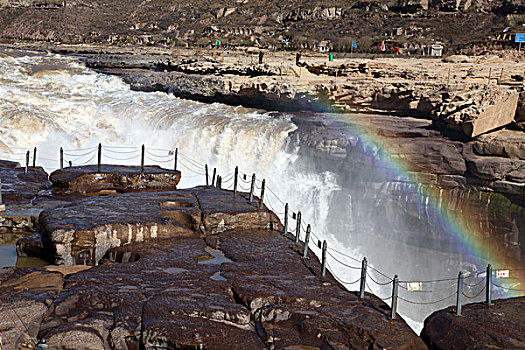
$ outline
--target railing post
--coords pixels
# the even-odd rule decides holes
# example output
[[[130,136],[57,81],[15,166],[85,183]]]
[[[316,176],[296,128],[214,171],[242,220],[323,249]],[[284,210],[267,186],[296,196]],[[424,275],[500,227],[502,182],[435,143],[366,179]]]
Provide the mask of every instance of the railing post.
[[[305,242],[303,254],[303,258],[305,258],[307,257],[309,241],[310,241],[311,228],[310,224],[308,224],[306,232]]]
[[[284,219],[284,230],[283,232],[285,236],[288,232],[288,216],[289,204],[287,203],[285,204]]]
[[[37,151],[37,147],[34,147],[33,154],[33,167],[36,167],[36,159]]]
[[[301,221],[301,214],[300,210],[297,214],[296,225],[295,241],[297,244],[300,240]]]
[[[145,146],[143,143],[141,150],[141,171],[145,170],[144,169],[144,165],[145,151]]]
[[[264,202],[265,186],[265,179],[262,180],[261,191],[259,203],[259,209],[262,209],[263,207]]]
[[[361,277],[360,282],[360,291],[359,298],[363,299],[365,296],[366,281],[367,269],[367,259],[365,256],[362,261]]]
[[[24,170],[26,175],[28,172],[29,163],[30,155],[30,151],[28,151],[26,153],[26,157],[25,170]]]
[[[463,286],[463,280],[464,278],[463,273],[461,270],[458,275],[457,297],[456,308],[456,314],[457,316],[461,316],[462,306]]]
[[[393,281],[392,296],[391,315],[391,319],[396,319],[397,312],[398,292],[398,286],[399,282],[398,277],[399,276],[395,275]]]
[[[101,143],[99,143],[98,148],[98,170],[100,173],[101,169],[102,153],[102,147]]]
[[[490,305],[491,303],[492,305],[492,268],[491,264],[488,264],[486,270],[486,304]]]
[[[64,159],[63,154],[63,149],[64,148],[60,147],[60,170],[63,170],[63,163]]]
[[[0,179],[0,211],[6,211],[6,206],[3,202],[2,195],[2,186],[1,177]]]
[[[211,185],[212,187],[215,186],[216,176],[216,168],[214,168],[213,171],[212,179],[212,183]]]
[[[322,252],[322,258],[321,273],[321,277],[324,277],[326,273],[326,262],[327,256],[326,258],[327,252],[327,244],[326,240],[323,241]]]
[[[238,166],[235,167],[234,182],[234,195],[235,197],[237,193],[238,177]]]
[[[174,171],[177,171],[178,163],[178,148],[175,148],[174,159]]]
[[[209,177],[208,166],[209,165],[205,164],[205,170],[206,182],[206,186],[209,186]]]
[[[252,175],[251,186],[250,191],[249,202],[252,202],[253,200],[253,198],[255,187],[256,176],[254,172]]]
[[[222,187],[222,177],[219,175],[217,175],[217,179],[216,182],[217,188],[221,189]]]

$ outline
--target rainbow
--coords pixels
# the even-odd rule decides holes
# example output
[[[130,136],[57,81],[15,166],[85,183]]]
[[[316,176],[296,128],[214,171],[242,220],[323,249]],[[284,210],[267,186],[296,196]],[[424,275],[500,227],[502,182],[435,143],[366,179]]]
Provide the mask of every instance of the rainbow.
[[[493,266],[493,270],[500,269],[510,270],[512,279],[492,279],[507,289],[502,288],[496,294],[507,297],[511,297],[524,295],[525,283],[525,266],[520,266],[520,262],[500,244],[496,243],[491,235],[487,233],[480,222],[475,220],[476,216],[472,214],[475,208],[467,202],[462,212],[443,208],[443,202],[447,203],[447,191],[423,182],[415,176],[416,168],[408,159],[402,159],[387,151],[395,146],[392,141],[375,133],[363,123],[358,122],[360,117],[352,114],[325,114],[324,118],[333,120],[339,125],[343,125],[346,131],[359,138],[367,155],[373,157],[375,164],[383,170],[386,176],[396,181],[406,182],[413,185],[405,187],[416,198],[420,207],[425,207],[430,216],[435,217],[445,235],[461,254],[471,257],[479,271],[483,272],[488,263]],[[492,203],[495,209],[510,210],[523,217],[525,216],[525,209],[515,205],[511,205],[509,200],[500,195],[477,191],[476,195],[486,202]],[[379,156],[376,151],[380,146],[383,151]]]

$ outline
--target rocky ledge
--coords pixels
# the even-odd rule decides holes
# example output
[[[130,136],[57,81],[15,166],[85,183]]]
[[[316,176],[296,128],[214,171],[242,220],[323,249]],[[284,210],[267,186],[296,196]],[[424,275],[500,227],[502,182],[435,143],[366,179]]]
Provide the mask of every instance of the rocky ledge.
[[[135,193],[71,196],[70,203],[44,210],[38,219],[42,230],[19,248],[28,254],[46,251],[57,263],[74,266],[49,266],[41,268],[5,268],[0,271],[1,327],[7,340],[3,345],[10,349],[35,343],[37,339],[46,338],[51,349],[176,349],[185,348],[216,349],[285,349],[299,348],[344,349],[356,348],[371,349],[426,349],[424,344],[402,319],[391,320],[388,305],[370,293],[362,299],[344,289],[329,273],[322,278],[320,263],[312,251],[303,259],[304,245],[285,233],[277,216],[265,207],[259,208],[257,197],[250,203],[248,193],[235,193],[214,187],[203,186],[184,190],[158,191],[143,189]],[[54,176],[75,181],[75,177],[58,173]],[[63,170],[70,174],[81,171],[72,168]],[[97,181],[96,175],[90,181]]]
[[[263,63],[253,63],[253,52],[247,52],[243,57],[237,52],[221,52],[221,58],[215,58],[215,50],[196,55],[189,51],[178,51],[176,55],[153,56],[143,55],[87,55],[86,65],[102,72],[119,75],[134,89],[144,91],[165,91],[180,97],[207,102],[220,102],[272,110],[291,111],[305,110],[334,112],[338,111],[384,113],[430,119],[445,134],[469,139],[512,123],[520,124],[524,90],[521,82],[524,65],[492,56],[458,63],[456,58],[450,57],[441,61],[437,59],[357,59],[342,56],[333,62],[326,62],[326,57],[313,54],[294,57],[290,54],[268,54]]]
[[[421,339],[410,329],[402,318],[391,319],[389,305],[368,292],[363,299],[348,291],[328,272],[322,277],[320,262],[310,249],[304,258],[304,243],[284,231],[277,215],[259,204],[259,197],[250,202],[248,193],[237,193],[210,186],[179,190],[153,189],[134,181],[125,193],[107,191],[115,184],[97,180],[101,177],[92,171],[83,181],[87,190],[78,192],[48,191],[38,194],[30,201],[45,208],[39,218],[40,232],[19,240],[18,251],[26,255],[44,257],[60,264],[37,268],[0,268],[0,323],[4,349],[33,348],[39,339],[46,338],[51,349],[183,349],[427,349],[425,343],[432,349],[468,348],[472,345],[490,348],[523,348],[523,298],[498,300],[492,305],[476,304],[464,305],[463,317],[454,317],[452,308],[437,312],[427,318]],[[87,169],[70,167],[55,173],[54,178],[62,179],[61,185],[70,188]],[[139,167],[119,168],[107,166],[124,179],[144,170]],[[171,172],[164,169],[155,169],[156,173]],[[314,239],[313,246],[322,243]]]
[[[421,335],[429,349],[519,349],[525,348],[525,333],[523,332],[525,324],[525,297],[495,300],[493,306],[482,303],[471,304],[463,306],[462,316],[456,316],[454,308],[449,308],[434,313],[426,319],[424,328]]]
[[[351,168],[359,149],[363,148],[363,139],[377,140],[376,148],[396,159],[402,159],[410,164],[417,180],[429,185],[436,185],[448,188],[473,186],[477,189],[501,193],[520,205],[525,204],[525,160],[520,151],[524,134],[520,129],[524,119],[523,107],[525,92],[521,81],[525,65],[493,56],[473,58],[461,56],[452,56],[442,60],[394,58],[362,59],[342,57],[331,62],[318,55],[304,54],[297,60],[290,54],[266,54],[263,64],[253,64],[249,51],[244,58],[235,52],[224,52],[220,58],[211,51],[198,54],[179,50],[176,55],[91,55],[86,58],[86,65],[106,73],[119,75],[135,89],[145,91],[164,91],[182,97],[207,102],[218,102],[284,111],[300,111],[293,120],[300,127],[290,136],[291,144],[316,156],[321,162],[327,159],[337,160],[336,169]],[[354,112],[306,116],[304,110],[330,112]]]
[[[347,117],[334,114],[326,114],[322,115],[302,113],[293,119],[298,128],[291,133],[288,147],[309,155],[316,159],[318,167],[332,171],[339,175],[343,186],[350,186],[357,181],[381,183],[390,181],[437,186],[444,189],[473,189],[501,193],[518,205],[525,206],[525,178],[524,133],[516,130],[501,130],[482,135],[471,141],[457,141],[444,136],[434,128],[431,121],[415,118],[393,116],[356,114]],[[392,175],[387,166],[401,162],[411,168],[401,178],[399,174]],[[360,172],[355,170],[356,164],[370,169],[366,179],[355,178]],[[381,172],[382,163],[386,168]]]
[[[37,219],[41,209],[36,208],[31,205],[32,200],[42,191],[46,189],[50,184],[47,173],[40,167],[29,167],[27,173],[18,163],[7,161],[0,161],[0,174],[1,186],[0,209],[0,228],[10,230],[35,230]]]

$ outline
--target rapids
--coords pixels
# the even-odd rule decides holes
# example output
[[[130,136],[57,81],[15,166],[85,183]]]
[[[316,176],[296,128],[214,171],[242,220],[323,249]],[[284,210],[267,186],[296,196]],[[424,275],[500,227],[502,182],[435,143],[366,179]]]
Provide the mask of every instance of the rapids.
[[[338,171],[298,151],[301,146],[290,148],[289,134],[297,128],[289,115],[218,104],[205,104],[179,99],[167,94],[134,92],[118,78],[93,72],[73,58],[50,55],[33,55],[0,51],[0,158],[23,162],[27,150],[38,148],[37,163],[50,172],[59,166],[59,148],[64,147],[66,165],[69,160],[75,165],[95,162],[96,148],[99,142],[103,144],[103,163],[140,164],[140,145],[146,146],[146,163],[173,167],[172,150],[179,148],[179,168],[182,172],[181,188],[205,184],[204,164],[217,169],[226,184],[231,186],[233,168],[238,165],[241,171],[241,188],[249,190],[251,174],[256,173],[258,180],[265,179],[268,187],[266,205],[282,216],[286,201],[294,212],[302,211],[303,223],[312,225],[314,246],[321,240],[327,240],[329,247],[341,253],[330,251],[328,268],[351,290],[358,290],[361,260],[366,255],[370,264],[367,289],[390,303],[391,284],[389,280],[396,274],[403,280],[425,281],[438,279],[444,281],[424,283],[422,291],[408,291],[409,285],[401,282],[399,311],[419,333],[424,318],[434,311],[454,304],[457,272],[461,270],[470,272],[465,294],[478,301],[483,300],[483,269],[475,252],[462,250],[454,240],[447,237],[439,216],[451,211],[462,213],[466,205],[479,215],[479,222],[487,227],[487,234],[505,228],[495,244],[504,248],[519,261],[523,261],[523,249],[519,248],[520,238],[524,236],[523,211],[500,197],[498,207],[490,206],[491,197],[477,192],[455,191],[438,191],[438,211],[431,210],[430,196],[422,196],[424,205],[414,205],[419,189],[415,186],[393,181],[382,183],[361,183],[354,186],[342,182]],[[495,290],[496,296],[504,296],[503,291]],[[290,230],[295,229],[295,221],[291,219]],[[320,256],[318,247],[313,250]],[[418,304],[439,301],[428,305]]]

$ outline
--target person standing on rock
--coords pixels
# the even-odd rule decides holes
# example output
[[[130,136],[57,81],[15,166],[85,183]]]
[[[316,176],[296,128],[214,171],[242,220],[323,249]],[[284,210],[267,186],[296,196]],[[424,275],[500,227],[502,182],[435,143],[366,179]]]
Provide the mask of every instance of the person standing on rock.
[[[299,65],[300,64],[301,54],[299,51],[296,55],[296,65]]]
[[[261,50],[261,52],[259,52],[259,64],[263,64],[263,58],[264,54]]]

